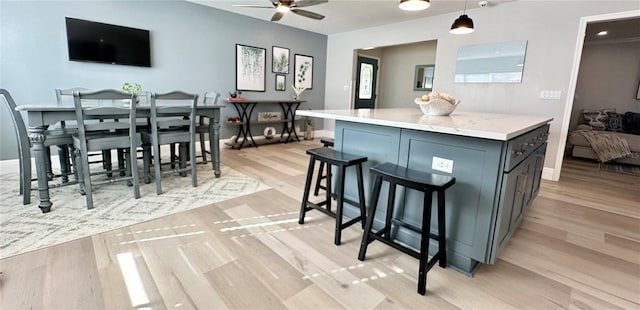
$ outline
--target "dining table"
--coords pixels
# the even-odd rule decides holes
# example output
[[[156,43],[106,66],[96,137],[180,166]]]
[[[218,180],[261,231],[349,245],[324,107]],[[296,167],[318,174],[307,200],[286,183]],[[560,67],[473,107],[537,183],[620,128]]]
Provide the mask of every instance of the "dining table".
[[[50,103],[40,103],[29,105],[23,105],[16,107],[16,110],[26,112],[28,121],[28,132],[36,167],[39,198],[39,207],[44,214],[51,211],[52,203],[50,199],[49,184],[49,180],[46,162],[47,153],[44,146],[45,138],[45,131],[51,126],[62,121],[71,121],[76,120],[76,112],[73,104],[60,104],[54,102]],[[220,147],[219,143],[220,129],[220,117],[221,109],[226,105],[199,103],[196,108],[196,115],[204,117],[209,119],[209,146],[211,151],[212,163],[212,167],[216,178],[221,176],[220,163]],[[141,119],[150,117],[150,104],[143,102],[136,105],[136,111],[137,117]],[[118,101],[99,103],[103,106],[110,104],[122,106],[128,104]],[[95,118],[100,120],[100,115],[96,115]]]

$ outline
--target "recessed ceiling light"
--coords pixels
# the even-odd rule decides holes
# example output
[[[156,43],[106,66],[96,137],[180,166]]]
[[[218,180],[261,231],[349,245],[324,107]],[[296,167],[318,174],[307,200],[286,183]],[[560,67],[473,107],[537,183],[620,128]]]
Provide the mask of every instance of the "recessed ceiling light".
[[[600,36],[604,36],[608,34],[608,32],[603,30],[603,31],[598,32],[597,35]]]
[[[364,47],[366,48],[362,48],[362,50],[371,50],[376,48],[374,47]]]

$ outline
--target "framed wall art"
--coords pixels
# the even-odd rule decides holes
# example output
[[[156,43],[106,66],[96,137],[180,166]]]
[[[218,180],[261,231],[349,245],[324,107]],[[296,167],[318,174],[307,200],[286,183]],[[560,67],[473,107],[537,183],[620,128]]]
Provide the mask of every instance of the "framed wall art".
[[[280,73],[289,74],[289,65],[290,53],[288,48],[273,46],[272,49],[272,73]]]
[[[242,91],[259,91],[264,92],[266,87],[265,77],[266,69],[266,49],[262,48],[236,44],[236,89]]]
[[[285,91],[286,89],[286,76],[283,74],[276,74],[275,77],[275,90],[278,91]]]
[[[294,88],[303,87],[306,89],[312,89],[313,83],[313,57],[305,55],[295,54],[294,57]]]

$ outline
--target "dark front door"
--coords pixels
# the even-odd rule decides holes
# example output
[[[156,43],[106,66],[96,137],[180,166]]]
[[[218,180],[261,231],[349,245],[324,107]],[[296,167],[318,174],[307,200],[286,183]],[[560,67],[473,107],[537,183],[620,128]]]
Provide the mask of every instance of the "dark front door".
[[[357,73],[356,82],[355,103],[354,105],[355,109],[366,108],[372,109],[375,108],[378,65],[378,60],[359,56],[357,60]]]

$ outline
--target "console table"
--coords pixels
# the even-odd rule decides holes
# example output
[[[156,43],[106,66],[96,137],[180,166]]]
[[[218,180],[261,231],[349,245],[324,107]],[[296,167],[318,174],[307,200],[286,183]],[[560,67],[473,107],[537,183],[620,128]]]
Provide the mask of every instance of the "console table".
[[[265,124],[282,123],[283,127],[280,136],[280,141],[285,143],[294,139],[299,142],[299,138],[294,128],[294,124],[297,110],[300,104],[306,101],[292,100],[240,100],[229,98],[225,102],[232,104],[238,113],[241,121],[235,122],[231,122],[227,121],[227,124],[238,125],[237,142],[232,144],[232,148],[241,149],[245,142],[249,141],[249,143],[256,147],[258,146],[254,139],[251,129],[251,124]],[[260,121],[252,118],[253,109],[258,105],[264,105],[266,104],[277,104],[281,107],[283,114],[283,118],[279,120],[268,120]],[[282,140],[286,132],[286,137],[284,141]]]

